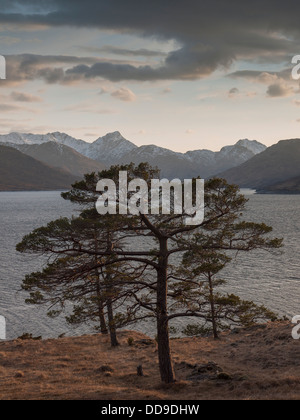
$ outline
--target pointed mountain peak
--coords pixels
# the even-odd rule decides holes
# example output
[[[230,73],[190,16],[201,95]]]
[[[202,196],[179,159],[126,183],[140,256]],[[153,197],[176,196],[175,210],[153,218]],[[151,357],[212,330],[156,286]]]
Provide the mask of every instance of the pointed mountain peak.
[[[125,142],[129,141],[125,139],[119,131],[114,131],[116,132],[109,133],[104,136],[97,139],[95,143],[104,142],[110,142],[110,143],[114,142],[127,141]]]
[[[236,144],[236,146],[240,146],[245,148],[251,151],[255,154],[258,154],[262,152],[267,149],[267,146],[255,140],[243,139],[241,140],[239,140]]]

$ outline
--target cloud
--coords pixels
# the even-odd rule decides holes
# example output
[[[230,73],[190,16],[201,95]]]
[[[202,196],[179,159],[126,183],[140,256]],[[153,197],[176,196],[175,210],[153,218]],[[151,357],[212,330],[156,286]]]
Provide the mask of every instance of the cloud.
[[[280,80],[285,81],[291,81],[291,68],[276,72],[266,71],[259,71],[249,70],[237,71],[228,75],[228,77],[237,79],[239,78],[268,85],[276,82]]]
[[[166,88],[162,90],[161,93],[161,94],[166,95],[172,93],[172,89],[170,88]]]
[[[285,84],[281,83],[276,83],[269,86],[267,92],[267,96],[272,97],[270,98],[281,97],[285,97],[290,96],[294,93],[294,89],[291,87]]]
[[[151,50],[144,48],[136,50],[131,49],[121,48],[109,45],[105,45],[105,46],[97,48],[98,47],[79,46],[78,48],[86,52],[91,53],[104,53],[114,55],[134,57],[145,57],[149,58],[156,57],[165,57],[167,54],[161,51],[157,51]]]
[[[12,45],[20,42],[22,40],[19,38],[8,36],[0,36],[0,44],[5,45],[11,46]]]
[[[128,88],[124,87],[118,88],[112,84],[109,86],[102,86],[101,89],[98,94],[103,95],[110,94],[110,96],[116,99],[126,102],[134,102],[137,98],[135,94]]]
[[[228,93],[228,97],[230,98],[234,98],[238,96],[240,92],[239,89],[234,87],[235,88],[230,89],[230,91]]]
[[[28,54],[22,54],[20,55],[6,55],[7,73],[7,79],[0,84],[4,87],[10,85],[37,80],[43,80],[47,83],[60,83],[69,84],[75,82],[76,77],[73,75],[65,75],[64,67],[73,66],[84,61],[88,63],[93,63],[97,62],[97,59],[88,57],[83,58],[79,58],[75,56],[60,56]]]
[[[67,85],[74,84],[84,81],[88,82],[97,77],[97,66],[105,68],[109,73],[110,69],[135,67],[124,60],[115,60],[112,62],[106,59],[94,57],[79,57],[75,56],[24,54],[19,55],[6,55],[7,71],[7,80],[1,85],[5,86],[13,84],[38,80],[42,80],[48,84],[63,84]],[[85,69],[90,69],[86,74]],[[110,77],[103,77],[110,80]]]
[[[236,78],[243,78],[253,82],[257,82],[268,86],[266,94],[268,97],[273,98],[285,97],[293,95],[296,91],[288,82],[292,83],[291,76],[291,69],[287,70],[284,70],[280,72],[255,71],[251,70],[238,71],[229,75],[229,77]],[[251,93],[247,96],[254,96]]]
[[[179,0],[116,0],[85,0],[83,8],[81,0],[73,0],[71,6],[68,0],[29,0],[25,2],[20,0],[3,0],[1,5],[4,12],[0,13],[0,23],[26,26],[55,27],[67,26],[71,27],[94,28],[144,37],[150,40],[155,39],[174,42],[181,47],[176,50],[170,51],[160,64],[124,64],[113,62],[89,63],[84,60],[66,70],[58,67],[41,69],[39,74],[35,73],[30,76],[43,78],[49,83],[71,83],[77,80],[90,80],[102,78],[115,82],[131,80],[142,81],[171,80],[196,80],[210,75],[217,70],[227,70],[234,61],[242,60],[260,63],[288,62],[292,56],[299,52],[300,32],[299,19],[300,3],[295,1],[286,2],[283,8],[281,0],[265,0],[262,8],[260,0],[249,2],[242,2],[238,0],[213,0],[209,2],[190,0],[183,2]],[[99,49],[104,53],[132,56],[151,57],[160,53],[147,49],[133,50],[106,46]]]
[[[250,92],[246,92],[246,97],[251,98],[253,98],[257,96],[257,92],[253,91],[248,91]]]
[[[194,134],[195,132],[195,131],[191,129],[187,129],[185,133],[188,135]]]
[[[105,87],[102,87],[99,92],[98,94],[100,95],[104,95],[108,93],[109,93],[109,89]]]
[[[79,65],[67,70],[65,75],[72,77],[88,79],[103,78],[114,82],[127,81],[148,81],[171,80],[195,80],[201,77],[208,76],[220,66],[227,67],[233,62],[233,56],[221,57],[223,52],[219,51],[215,53],[209,49],[184,47],[185,48],[169,53],[163,65],[156,67],[148,65],[142,65],[136,66],[129,64],[115,64],[107,62],[100,62],[90,66],[86,65]]]
[[[30,103],[35,102],[40,102],[42,101],[41,98],[36,96],[25,93],[19,92],[12,92],[11,95],[10,95],[13,100],[17,102],[26,102]]]
[[[0,104],[0,111],[1,113],[14,112],[23,112],[38,113],[38,111],[36,110],[31,109],[23,107],[7,104]]]
[[[130,89],[126,88],[121,88],[117,90],[112,92],[111,95],[113,97],[122,101],[129,102],[133,102],[137,99],[136,96]]]
[[[79,104],[75,105],[66,107],[62,110],[67,111],[82,113],[99,114],[104,115],[115,114],[116,112],[115,110],[103,108],[98,108],[97,105],[83,104]]]
[[[18,111],[22,108],[13,105],[1,104],[0,105],[0,112],[5,112]]]
[[[277,81],[279,77],[279,73],[275,72],[260,71],[248,70],[242,70],[244,71],[239,71],[229,74],[228,77],[235,78],[239,78],[246,79],[250,81],[257,82],[264,84],[269,84],[273,82],[273,83]]]

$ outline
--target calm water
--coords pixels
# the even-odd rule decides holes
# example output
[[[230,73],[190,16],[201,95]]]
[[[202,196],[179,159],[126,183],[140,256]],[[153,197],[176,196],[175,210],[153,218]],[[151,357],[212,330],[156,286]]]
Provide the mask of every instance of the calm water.
[[[7,318],[7,333],[9,340],[27,332],[46,337],[56,337],[61,334],[74,335],[92,332],[92,328],[85,326],[76,329],[66,324],[63,318],[52,320],[47,317],[43,308],[29,306],[24,304],[25,294],[19,289],[25,274],[39,270],[42,264],[41,259],[16,253],[15,246],[25,234],[42,225],[61,216],[69,216],[77,210],[69,203],[60,198],[60,192],[18,192],[16,193],[0,193],[0,215],[1,221],[0,238],[0,314]],[[284,255],[274,256],[265,252],[248,253],[237,257],[222,276],[229,281],[227,290],[260,304],[264,304],[276,312],[291,317],[300,313],[299,297],[300,292],[300,196],[250,195],[250,201],[248,207],[247,218],[252,221],[266,222],[274,227],[274,234],[285,237]],[[139,328],[150,334],[151,326],[144,325]]]

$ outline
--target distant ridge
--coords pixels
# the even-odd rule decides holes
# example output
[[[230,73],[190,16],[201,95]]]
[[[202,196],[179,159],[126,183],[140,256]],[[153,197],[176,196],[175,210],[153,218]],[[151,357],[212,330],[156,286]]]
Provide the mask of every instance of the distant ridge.
[[[290,179],[271,185],[268,186],[262,189],[257,190],[258,193],[273,194],[300,194],[300,174],[298,177]]]
[[[0,146],[0,191],[48,190],[62,190],[70,188],[71,184],[75,182],[77,178],[62,170],[56,170],[29,156],[28,156],[13,148],[5,146]]]
[[[21,152],[54,168],[62,169],[72,175],[79,177],[83,177],[84,174],[103,170],[106,166],[98,162],[86,157],[70,147],[65,145],[50,141],[42,144],[24,145],[11,145]]]

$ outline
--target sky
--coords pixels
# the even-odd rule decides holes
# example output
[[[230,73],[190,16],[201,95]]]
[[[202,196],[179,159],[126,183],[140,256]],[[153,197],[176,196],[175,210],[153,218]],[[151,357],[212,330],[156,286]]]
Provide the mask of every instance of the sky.
[[[109,132],[120,131],[124,137],[139,145],[154,144],[181,152],[199,149],[219,150],[224,146],[245,138],[262,142],[268,146],[283,139],[300,138],[300,96],[299,81],[292,79],[292,58],[300,53],[300,1],[291,0],[254,0],[250,1],[230,0],[57,0],[0,0],[0,54],[6,58],[7,78],[0,81],[0,133],[19,132],[42,134],[59,131],[87,141],[93,141]]]

